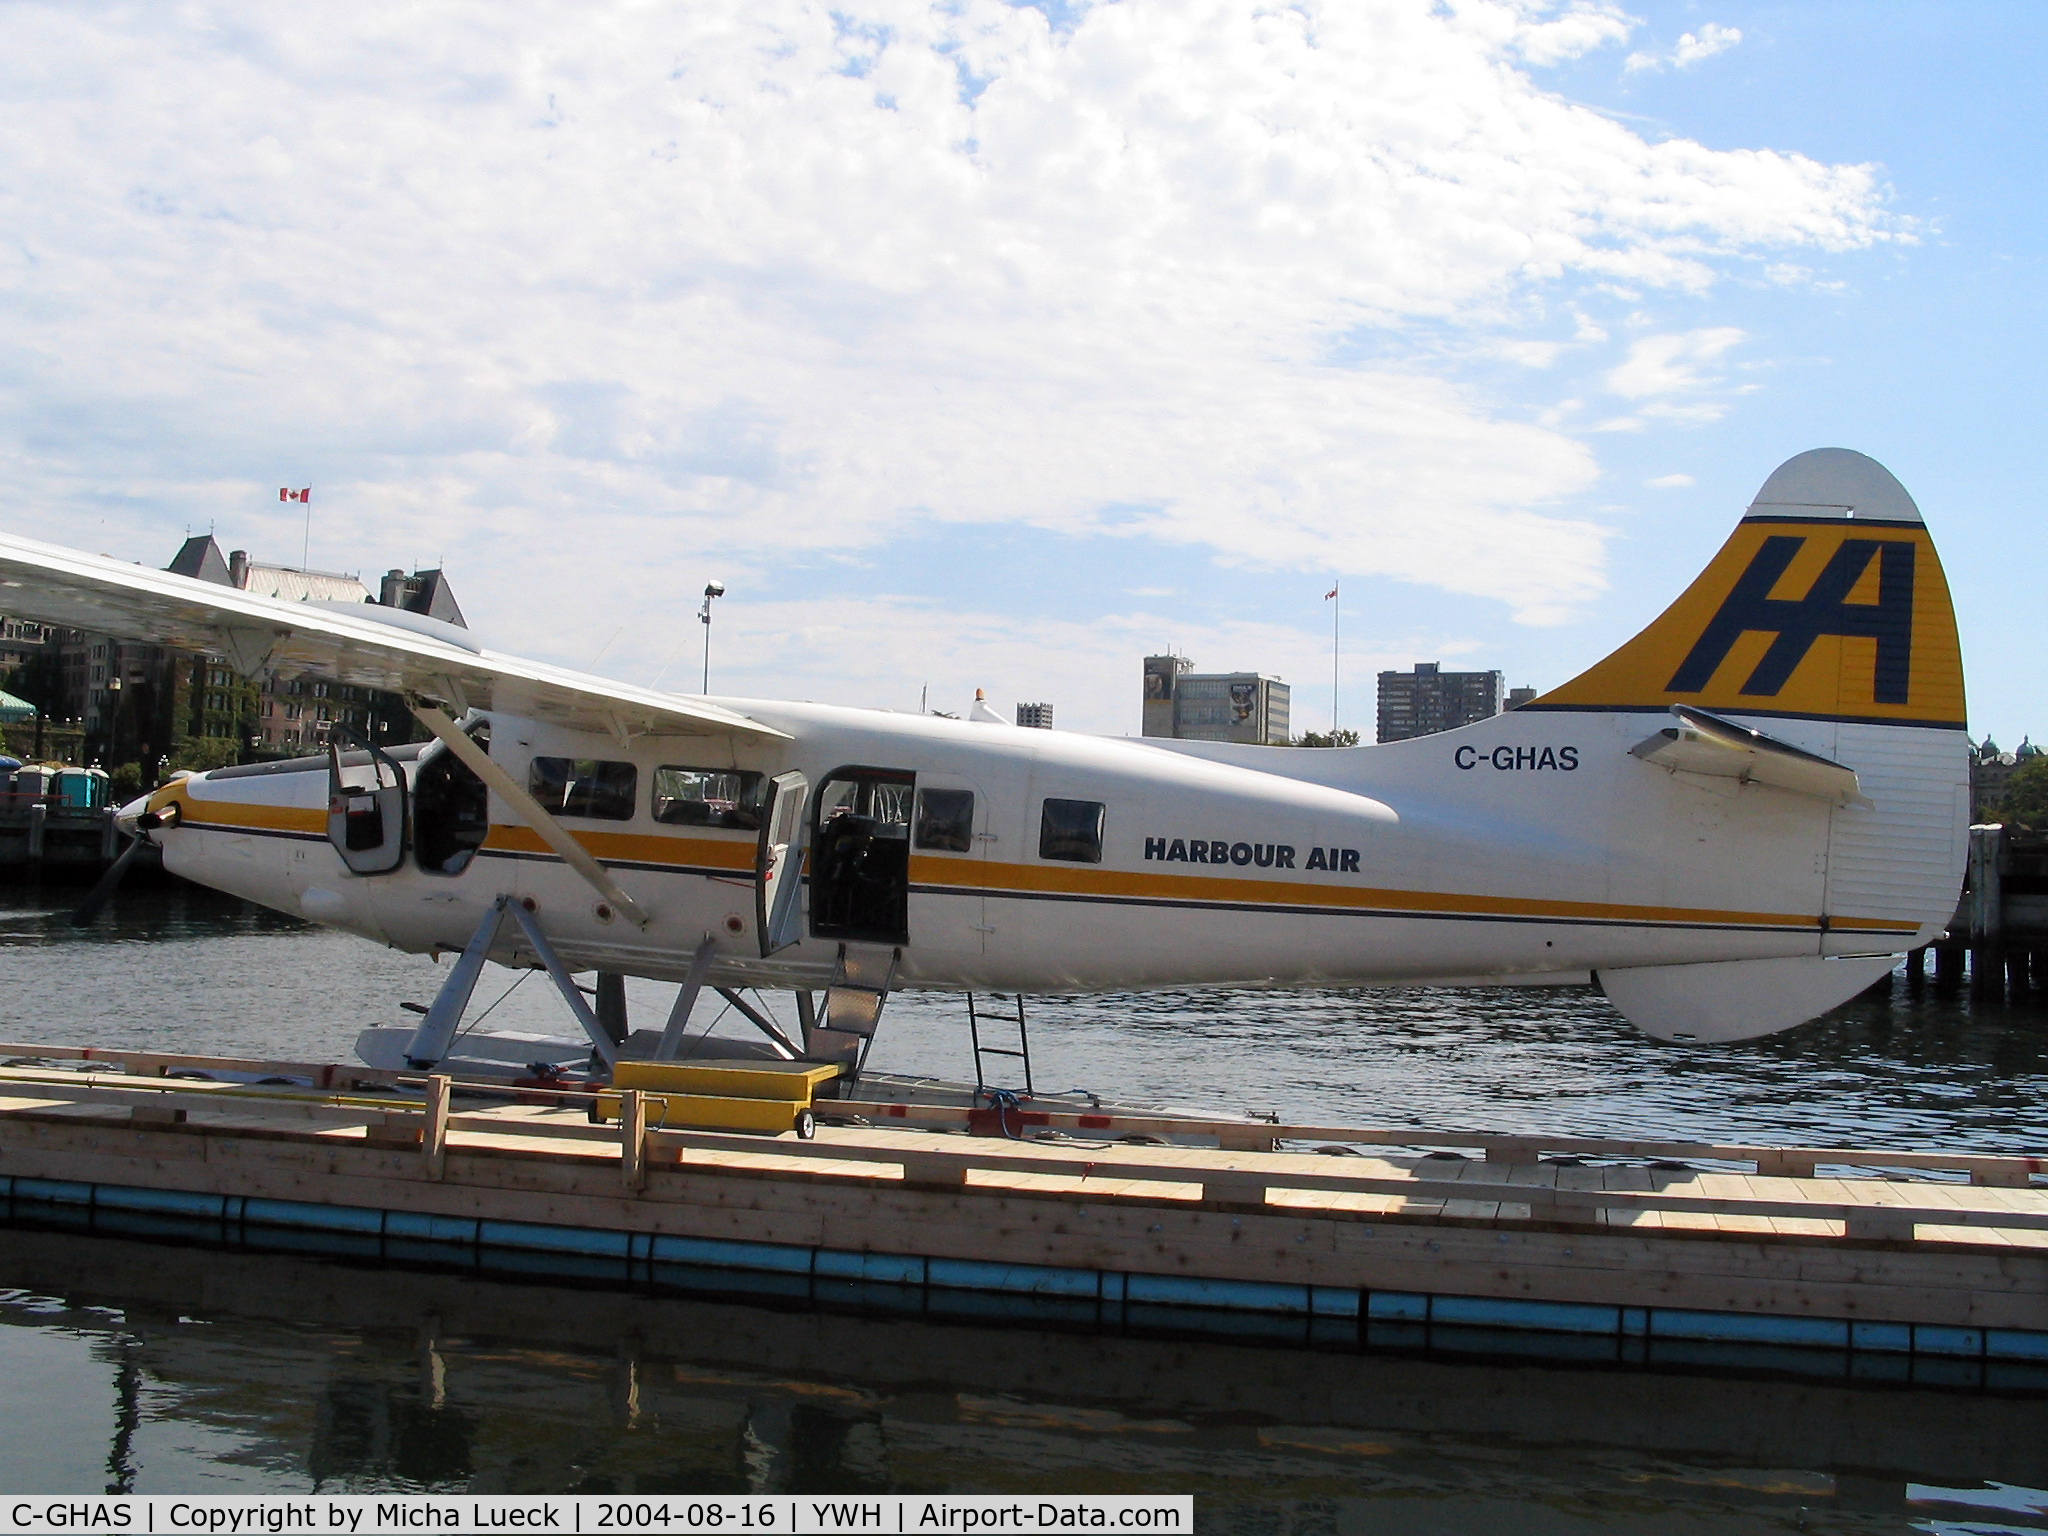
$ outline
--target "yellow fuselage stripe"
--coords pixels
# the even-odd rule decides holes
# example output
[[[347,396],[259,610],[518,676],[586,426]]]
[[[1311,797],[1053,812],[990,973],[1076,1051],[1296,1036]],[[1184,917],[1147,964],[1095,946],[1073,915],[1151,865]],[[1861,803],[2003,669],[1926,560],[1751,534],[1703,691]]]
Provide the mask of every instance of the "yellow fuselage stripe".
[[[971,854],[955,858],[918,855],[910,863],[912,884],[954,895],[994,898],[1043,896],[1147,902],[1228,903],[1236,906],[1476,917],[1574,919],[1605,923],[1674,924],[1811,929],[1843,928],[1910,935],[1919,925],[1901,920],[1691,908],[1343,886],[1219,876],[977,862]],[[579,831],[573,835],[597,859],[689,869],[713,868],[751,877],[755,855],[754,842],[663,834]],[[196,801],[181,797],[183,828],[223,830],[256,830],[325,836],[325,814],[319,810],[219,801]],[[531,829],[515,824],[493,824],[484,849],[554,859]]]

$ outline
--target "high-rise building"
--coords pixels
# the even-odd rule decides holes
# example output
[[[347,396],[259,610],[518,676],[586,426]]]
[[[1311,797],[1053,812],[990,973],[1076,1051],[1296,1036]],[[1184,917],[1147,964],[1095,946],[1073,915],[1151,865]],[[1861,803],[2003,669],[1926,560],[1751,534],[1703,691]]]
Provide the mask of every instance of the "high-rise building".
[[[1019,702],[1016,707],[1016,723],[1019,727],[1045,729],[1053,729],[1053,706],[1049,702],[1027,703]]]
[[[1533,701],[1537,696],[1537,689],[1525,686],[1509,689],[1504,707],[1508,710],[1517,709]]]
[[[0,616],[0,678],[44,653],[47,627],[35,622]]]
[[[1290,726],[1290,688],[1284,681],[1259,673],[1193,674],[1186,658],[1167,655],[1146,658],[1144,671],[1143,732],[1144,736],[1268,745],[1287,745]]]
[[[1385,671],[1378,674],[1378,741],[1382,743],[1410,739],[1452,729],[1501,713],[1504,680],[1500,671],[1444,672],[1436,662],[1418,663],[1412,672]]]
[[[1177,680],[1191,669],[1191,660],[1177,655],[1166,654],[1146,657],[1144,663],[1144,687],[1141,732],[1145,737],[1174,737],[1174,694]]]

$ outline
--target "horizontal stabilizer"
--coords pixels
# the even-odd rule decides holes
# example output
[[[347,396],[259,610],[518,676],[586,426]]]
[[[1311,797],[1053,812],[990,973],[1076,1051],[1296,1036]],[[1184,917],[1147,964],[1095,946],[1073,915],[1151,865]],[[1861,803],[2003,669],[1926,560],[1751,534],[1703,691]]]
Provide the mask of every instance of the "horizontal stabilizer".
[[[1667,769],[1761,784],[1824,800],[1839,806],[1870,806],[1852,769],[1765,734],[1692,707],[1680,705],[1672,708],[1681,725],[1659,731],[1630,749],[1633,756]]]
[[[1899,956],[1889,954],[1835,958],[1807,956],[1600,970],[1597,977],[1606,996],[1631,1024],[1654,1039],[1687,1043],[1725,1043],[1758,1037],[1793,1027],[1846,1002],[1890,972]]]

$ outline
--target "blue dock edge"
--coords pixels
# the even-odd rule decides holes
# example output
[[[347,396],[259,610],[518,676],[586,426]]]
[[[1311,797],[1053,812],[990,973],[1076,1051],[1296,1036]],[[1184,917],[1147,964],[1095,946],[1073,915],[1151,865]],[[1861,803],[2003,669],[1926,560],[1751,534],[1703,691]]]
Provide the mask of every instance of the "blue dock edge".
[[[0,1176],[0,1210],[11,1224],[401,1265],[422,1265],[502,1278],[577,1282],[776,1303],[851,1307],[909,1316],[1059,1326],[1357,1350],[1687,1368],[1783,1371],[1801,1375],[2028,1392],[2048,1391],[2048,1330],[1964,1327],[1451,1295],[1203,1278],[869,1252],[449,1216],[117,1185]]]

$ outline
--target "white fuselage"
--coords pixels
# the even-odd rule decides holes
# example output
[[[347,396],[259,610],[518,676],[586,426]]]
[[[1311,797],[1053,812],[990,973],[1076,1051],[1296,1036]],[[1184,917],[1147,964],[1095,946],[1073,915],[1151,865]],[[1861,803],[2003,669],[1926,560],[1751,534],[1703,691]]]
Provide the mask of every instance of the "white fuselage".
[[[652,919],[644,931],[623,918],[492,795],[487,840],[456,874],[425,870],[411,853],[390,873],[352,875],[327,838],[328,770],[195,775],[174,788],[181,815],[157,835],[174,873],[413,952],[459,949],[500,894],[528,898],[568,966],[679,979],[708,934],[720,941],[711,975],[720,984],[815,988],[830,981],[841,944],[900,950],[897,986],[1049,992],[1200,985],[1582,982],[1601,968],[1903,950],[1939,930],[1952,904],[1961,818],[1952,796],[1966,744],[1958,731],[1791,720],[1760,721],[1792,744],[1855,768],[1876,811],[1731,779],[1667,772],[1628,750],[1670,722],[1665,713],[1517,712],[1416,741],[1350,749],[1248,748],[1105,738],[823,706],[720,700],[792,739],[722,735],[609,737],[500,713],[491,717],[491,759],[524,784],[536,757],[632,765],[629,816],[559,819]],[[851,766],[974,797],[967,848],[908,844],[898,932],[821,933],[816,804],[834,772]],[[765,958],[760,952],[755,830],[655,821],[651,788],[662,767],[805,775],[810,875],[800,939]],[[1100,859],[1046,857],[1047,800],[1100,806]],[[1858,820],[1882,815],[1889,830],[1879,859],[1860,852]],[[1925,833],[1900,863],[1898,826]],[[443,747],[404,765],[410,779]],[[518,962],[509,936],[494,957]]]

